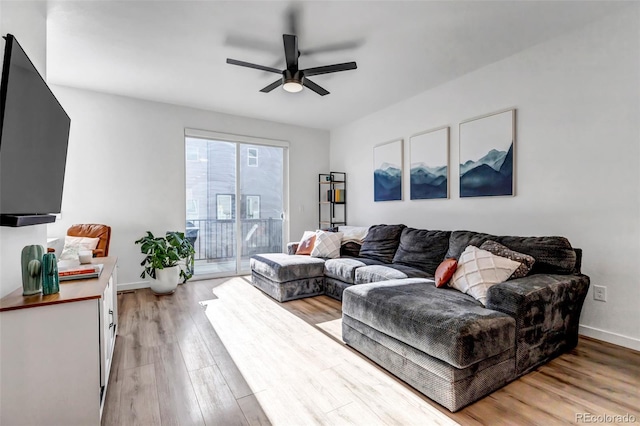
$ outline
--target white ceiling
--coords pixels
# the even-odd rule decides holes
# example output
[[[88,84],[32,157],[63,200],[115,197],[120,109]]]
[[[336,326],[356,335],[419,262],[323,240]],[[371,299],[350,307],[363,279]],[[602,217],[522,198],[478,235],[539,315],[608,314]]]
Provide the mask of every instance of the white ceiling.
[[[316,128],[331,129],[354,120],[546,40],[584,25],[624,6],[621,2],[455,1],[319,1],[299,3],[299,50],[344,42],[360,42],[358,48],[300,57],[300,68],[352,61],[357,61],[358,70],[312,77],[313,81],[329,90],[332,94],[322,97],[306,89],[294,95],[279,88],[268,94],[260,93],[260,89],[278,78],[276,74],[225,64],[226,57],[284,69],[282,35],[287,29],[287,14],[292,2],[250,1],[65,1],[48,1],[47,42],[47,76],[50,83],[65,85]],[[267,50],[237,46],[238,39],[263,44]]]

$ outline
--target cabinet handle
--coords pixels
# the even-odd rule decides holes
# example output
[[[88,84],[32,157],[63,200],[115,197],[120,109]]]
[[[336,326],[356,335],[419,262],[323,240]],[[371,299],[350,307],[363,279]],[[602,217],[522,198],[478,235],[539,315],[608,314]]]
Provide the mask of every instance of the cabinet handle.
[[[113,328],[115,325],[113,322],[109,324],[109,329]]]
[[[113,310],[110,309],[109,312],[110,315],[113,315],[114,311],[113,313]]]

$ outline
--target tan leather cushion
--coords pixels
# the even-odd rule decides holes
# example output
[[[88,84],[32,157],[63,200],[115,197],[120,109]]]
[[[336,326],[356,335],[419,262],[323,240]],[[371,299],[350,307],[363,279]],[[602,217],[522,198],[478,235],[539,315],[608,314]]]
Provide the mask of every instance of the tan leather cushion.
[[[67,232],[67,235],[79,237],[98,238],[100,239],[94,253],[95,257],[103,257],[108,256],[109,250],[111,228],[109,226],[101,224],[77,224],[70,227]]]

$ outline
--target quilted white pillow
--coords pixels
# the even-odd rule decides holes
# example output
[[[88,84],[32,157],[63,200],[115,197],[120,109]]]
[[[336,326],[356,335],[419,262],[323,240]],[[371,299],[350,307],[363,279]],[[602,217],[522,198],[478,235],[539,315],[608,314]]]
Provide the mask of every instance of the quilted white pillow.
[[[458,263],[458,267],[450,282],[450,286],[477,299],[484,305],[486,301],[486,296],[489,288],[496,284],[506,281],[511,275],[522,263],[494,255],[486,250],[482,250],[474,246],[468,246],[461,255]]]
[[[340,249],[342,236],[342,232],[327,232],[319,230],[316,233],[316,238],[314,247],[311,253],[311,257],[330,258],[336,258],[340,257]]]
[[[65,237],[64,247],[61,254],[59,258],[61,260],[78,260],[79,251],[90,251],[94,250],[97,246],[100,238],[77,237],[69,236]]]

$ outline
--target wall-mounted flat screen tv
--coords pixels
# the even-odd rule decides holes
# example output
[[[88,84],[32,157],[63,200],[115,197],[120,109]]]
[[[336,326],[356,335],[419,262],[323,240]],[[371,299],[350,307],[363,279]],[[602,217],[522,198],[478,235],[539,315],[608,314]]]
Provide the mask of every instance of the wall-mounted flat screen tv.
[[[69,117],[14,36],[7,34],[6,40],[0,92],[0,215],[37,215],[59,213],[61,208],[70,124]]]

